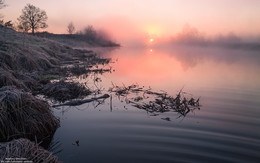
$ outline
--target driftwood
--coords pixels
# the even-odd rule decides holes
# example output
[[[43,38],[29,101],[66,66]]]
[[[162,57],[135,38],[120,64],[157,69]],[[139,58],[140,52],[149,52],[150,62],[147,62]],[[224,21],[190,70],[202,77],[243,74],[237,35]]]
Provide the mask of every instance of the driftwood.
[[[68,102],[61,104],[51,106],[53,107],[68,106],[74,106],[81,105],[85,103],[89,103],[93,101],[95,101],[101,99],[105,99],[111,97],[107,94],[106,94],[102,95],[102,96],[89,99],[81,100],[76,100]]]

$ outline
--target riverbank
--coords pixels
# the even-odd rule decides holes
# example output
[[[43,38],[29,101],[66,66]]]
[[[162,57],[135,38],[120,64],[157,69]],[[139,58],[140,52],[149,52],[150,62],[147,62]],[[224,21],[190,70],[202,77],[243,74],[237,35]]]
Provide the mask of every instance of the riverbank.
[[[110,112],[119,108],[127,110],[128,107],[146,114],[151,117],[158,117],[165,121],[171,121],[170,116],[160,115],[175,113],[180,117],[184,117],[195,110],[200,110],[199,98],[195,99],[181,90],[177,94],[172,96],[164,91],[153,90],[151,87],[141,86],[137,84],[119,86],[110,81],[104,81],[102,74],[106,72],[110,74],[126,69],[120,67],[117,71],[108,64],[112,63],[110,59],[98,57],[93,51],[72,48],[66,45],[50,39],[16,32],[10,29],[5,28],[1,28],[0,43],[0,55],[1,59],[0,70],[0,104],[3,108],[0,111],[0,128],[2,132],[0,145],[4,150],[6,143],[17,145],[11,141],[20,142],[20,138],[25,138],[39,146],[49,149],[50,144],[57,133],[56,131],[62,120],[52,115],[58,110],[70,107],[83,107],[87,108],[88,103],[96,103],[94,108],[108,104]],[[85,138],[74,139],[72,144],[79,146],[79,140],[84,147]],[[0,151],[0,159],[4,160],[8,151]],[[112,87],[102,87],[102,83],[112,83]],[[28,149],[18,146],[14,148],[21,148],[22,151]],[[66,137],[68,133],[64,132],[62,137]],[[70,150],[70,147],[65,147],[64,150]],[[93,79],[93,83],[87,81]],[[21,155],[14,157],[23,157],[22,153]],[[63,124],[63,128],[68,126]],[[79,138],[82,133],[78,133]],[[67,141],[66,145],[71,144]],[[10,123],[12,125],[4,125]],[[29,155],[25,157],[31,158]],[[79,128],[74,126],[75,129]],[[125,66],[128,66],[128,62]],[[22,142],[28,142],[23,140]]]
[[[26,138],[38,145],[42,145],[47,149],[46,141],[51,142],[52,137],[59,125],[59,120],[53,114],[48,103],[35,96],[40,94],[48,98],[61,102],[67,101],[73,99],[83,98],[92,93],[87,87],[81,84],[73,82],[69,82],[67,78],[72,75],[80,75],[95,71],[100,72],[109,70],[94,68],[101,64],[105,64],[109,63],[109,59],[100,58],[92,51],[75,49],[56,41],[27,34],[17,32],[11,29],[1,26],[0,29],[0,103],[1,108],[0,113],[0,119],[1,143],[12,141],[21,138]],[[6,155],[4,155],[7,151],[0,151],[0,160],[4,160]],[[25,156],[21,152],[21,155],[14,155],[17,157]],[[9,123],[13,125],[5,125]],[[38,144],[36,142],[43,142]],[[48,155],[43,155],[47,157]]]
[[[89,37],[88,35],[84,34],[56,34],[45,32],[40,32],[35,34],[35,35],[43,38],[47,38],[61,43],[67,45],[75,47],[118,47],[121,45],[108,39],[107,39],[101,35],[96,34],[96,36],[94,37]]]

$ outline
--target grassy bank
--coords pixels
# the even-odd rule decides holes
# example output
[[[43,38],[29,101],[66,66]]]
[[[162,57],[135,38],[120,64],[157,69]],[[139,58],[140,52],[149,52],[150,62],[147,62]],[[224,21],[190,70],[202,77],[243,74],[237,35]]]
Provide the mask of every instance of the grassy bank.
[[[35,35],[43,38],[47,38],[62,43],[66,45],[78,46],[85,47],[94,47],[92,46],[99,47],[117,47],[121,45],[110,40],[106,39],[102,37],[89,38],[89,37],[83,34],[54,34],[46,32],[39,32],[41,33],[36,33]]]
[[[0,26],[0,115],[0,147],[7,142],[13,146],[13,149],[21,151],[20,153],[16,151],[17,155],[12,155],[12,149],[8,148],[1,148],[0,155],[1,160],[8,156],[23,157],[25,153],[33,153],[40,149],[44,156],[49,156],[55,160],[45,149],[36,148],[30,141],[42,142],[48,138],[51,142],[52,137],[59,125],[59,120],[53,115],[48,103],[35,97],[36,94],[43,94],[47,98],[51,98],[57,101],[64,102],[73,99],[82,98],[92,93],[82,84],[66,81],[68,76],[86,74],[95,70],[94,67],[99,64],[107,64],[110,59],[99,58],[93,51],[75,49],[50,39],[17,32],[11,29]],[[28,144],[33,148],[26,148],[22,143]],[[26,139],[17,140],[21,138],[27,138]]]

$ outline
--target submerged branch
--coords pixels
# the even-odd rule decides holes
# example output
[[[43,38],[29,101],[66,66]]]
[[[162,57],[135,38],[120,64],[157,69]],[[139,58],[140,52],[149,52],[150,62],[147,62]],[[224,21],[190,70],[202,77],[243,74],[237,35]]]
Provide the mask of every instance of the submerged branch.
[[[152,91],[151,88],[146,90],[144,87],[138,87],[140,86],[134,84],[127,87],[125,86],[120,87],[115,85],[112,83],[113,87],[109,89],[110,92],[114,92],[117,96],[125,98],[126,103],[131,103],[132,105],[133,106],[140,109],[145,110],[150,113],[162,113],[171,111],[179,113],[181,116],[185,116],[190,112],[197,109],[199,110],[200,108],[199,98],[197,99],[184,97],[184,93],[181,89],[177,95],[175,96],[177,97],[170,96],[165,92],[160,92]],[[131,93],[143,93],[143,97],[140,96],[132,98],[130,100],[126,97]],[[150,97],[145,97],[145,94],[150,96],[153,100],[148,101],[150,102],[144,102],[145,98],[146,99]]]
[[[76,100],[68,102],[61,104],[51,106],[53,107],[68,106],[74,106],[81,105],[85,103],[89,103],[93,101],[95,101],[101,99],[105,99],[111,97],[107,94],[106,94],[102,95],[102,96],[89,99],[81,100]]]

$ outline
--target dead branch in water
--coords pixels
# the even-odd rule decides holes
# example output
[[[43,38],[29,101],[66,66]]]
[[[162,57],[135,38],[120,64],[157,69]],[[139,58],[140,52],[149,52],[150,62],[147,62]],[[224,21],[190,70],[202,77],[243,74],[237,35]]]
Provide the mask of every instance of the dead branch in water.
[[[112,82],[113,87],[111,88],[109,88],[109,92],[114,92],[116,95],[121,96],[125,96],[130,93],[135,93],[139,92],[144,91],[143,88],[138,87],[138,85],[134,84],[131,85],[126,87],[124,84],[122,87],[120,87],[118,86],[113,84]]]
[[[152,91],[151,88],[146,90],[144,87],[139,87],[139,86],[135,84],[128,86],[127,87],[123,85],[122,87],[117,86],[112,83],[113,87],[109,89],[110,92],[114,92],[117,96],[120,96],[126,98],[125,100],[127,103],[131,103],[133,106],[143,110],[145,110],[150,113],[156,113],[160,112],[160,113],[172,111],[181,114],[181,116],[186,116],[189,112],[200,108],[199,98],[197,99],[184,97],[184,93],[181,89],[179,92],[175,97],[167,95],[166,91],[161,93],[160,92]],[[131,93],[143,93],[143,97],[139,96],[131,99],[129,100],[126,96]],[[142,102],[145,98],[145,94],[147,94],[153,97],[153,99],[148,102]]]
[[[107,94],[105,94],[99,97],[89,99],[81,100],[76,100],[68,102],[61,104],[51,106],[53,107],[68,106],[74,106],[81,105],[85,103],[89,103],[93,101],[95,101],[101,99],[105,99],[111,97]]]

